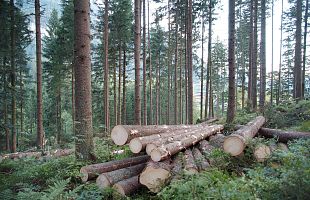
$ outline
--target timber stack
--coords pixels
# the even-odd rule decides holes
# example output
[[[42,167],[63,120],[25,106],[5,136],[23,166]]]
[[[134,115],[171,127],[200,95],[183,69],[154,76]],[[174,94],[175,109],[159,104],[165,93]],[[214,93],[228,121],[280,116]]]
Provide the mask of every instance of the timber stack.
[[[231,155],[237,157],[242,156],[245,149],[250,143],[255,136],[274,137],[279,138],[281,142],[299,138],[310,138],[310,133],[297,133],[285,132],[283,136],[281,131],[277,130],[262,128],[266,120],[263,116],[259,116],[244,126],[238,126],[236,131],[232,134],[227,136],[221,133],[224,129],[224,125],[210,125],[209,121],[194,125],[151,125],[147,126],[131,125],[118,125],[113,128],[111,133],[111,137],[114,143],[119,146],[128,145],[130,150],[137,156],[119,160],[85,166],[81,168],[82,181],[85,182],[95,180],[98,187],[102,189],[109,187],[113,187],[118,193],[124,196],[128,196],[142,187],[147,187],[151,192],[156,193],[169,183],[179,179],[183,173],[189,175],[198,173],[213,167],[213,162],[210,156],[211,152],[215,149],[219,149]],[[283,143],[279,143],[274,145],[258,144],[253,150],[253,157],[258,162],[263,162],[270,157],[271,153],[276,150],[288,150],[287,145]]]

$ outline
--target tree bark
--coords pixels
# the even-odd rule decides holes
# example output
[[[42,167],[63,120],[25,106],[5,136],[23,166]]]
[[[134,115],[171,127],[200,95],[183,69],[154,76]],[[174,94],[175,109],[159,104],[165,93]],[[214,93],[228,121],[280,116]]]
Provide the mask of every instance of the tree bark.
[[[188,39],[187,37],[188,53],[188,122],[189,124],[193,124],[193,70],[192,51],[192,0],[188,0]]]
[[[188,137],[185,137],[179,141],[176,141],[172,143],[167,144],[155,149],[151,152],[151,157],[153,161],[158,161],[166,159],[170,156],[171,156],[179,152],[183,149],[187,148],[212,135],[222,130],[224,126],[220,125],[213,125],[215,126],[211,126],[207,129],[205,129],[201,132],[195,134]]]
[[[251,0],[250,7],[250,12],[249,35],[249,52],[248,50],[249,55],[249,59],[248,74],[248,86],[247,95],[248,93],[247,100],[247,107],[251,109],[252,107],[252,87],[252,77],[253,59],[253,40],[254,36],[253,29],[253,16],[254,4],[254,0]]]
[[[201,32],[201,52],[202,50],[201,57],[201,76],[200,85],[201,83],[200,92],[200,119],[202,120],[204,118],[203,113],[203,97],[204,81],[203,83],[204,77],[204,33],[205,29],[204,18],[204,13],[202,13],[201,18],[202,27]]]
[[[117,125],[117,112],[118,114],[117,105],[117,91],[116,87],[117,88],[116,67],[117,67],[115,62],[112,64],[113,68],[113,100],[114,98],[113,103],[113,108],[114,114],[113,112],[114,120],[114,125]],[[116,61],[116,58],[114,58],[114,61]],[[115,53],[113,57],[116,56]]]
[[[254,0],[254,14],[253,21],[254,25],[253,32],[254,36],[253,41],[253,46],[252,69],[252,87],[251,91],[252,99],[252,108],[255,112],[257,108],[257,55],[258,49],[257,45],[258,41],[258,34],[257,27],[258,21],[257,23],[258,15],[258,0]]]
[[[207,140],[203,140],[199,142],[199,149],[201,152],[201,153],[205,154],[211,152],[214,148]]]
[[[151,192],[156,193],[160,191],[169,181],[172,175],[171,171],[172,167],[170,160],[166,160],[162,162],[156,162],[150,161],[148,162],[146,167],[141,174],[139,180],[141,184],[146,186]]]
[[[142,186],[139,181],[139,176],[135,176],[128,179],[123,180],[115,184],[113,187],[118,193],[124,196],[127,196],[133,193],[139,189]]]
[[[75,118],[76,120],[75,130],[76,136],[75,144],[76,152],[76,157],[79,159],[91,159],[92,155],[93,147],[92,118],[91,77],[91,69],[90,46],[90,6],[89,1],[74,1],[74,34],[75,32],[74,41],[74,50],[75,54],[74,56],[75,78],[75,106],[77,110]]]
[[[210,118],[214,117],[213,108],[213,99],[212,82],[212,61],[211,57],[212,47],[212,0],[210,0],[209,3],[209,20],[208,18],[209,26],[209,30],[208,47],[208,67],[209,73],[208,71],[209,77],[209,116],[208,114],[209,118]]]
[[[280,101],[280,96],[282,95],[281,88],[281,78],[282,62],[282,47],[283,31],[283,12],[284,14],[283,0],[282,0],[281,7],[281,20],[280,33],[281,31],[280,38],[280,54],[279,52],[280,60],[279,67],[278,78],[278,82],[277,95],[276,104],[278,105]]]
[[[303,51],[302,68],[302,98],[304,98],[305,90],[305,81],[306,65],[306,61],[307,39],[307,35],[308,19],[308,12],[309,4],[309,0],[306,0],[305,16],[304,17],[305,22],[304,27],[303,44]]]
[[[121,86],[122,70],[122,66],[121,68],[122,63],[121,61],[122,53],[121,44],[119,47],[119,53],[118,72],[119,73],[118,80],[118,102],[117,111],[118,109],[117,116],[117,121],[116,125],[121,124]]]
[[[210,145],[214,146],[212,147],[221,148],[222,150],[224,142],[225,138],[226,137],[222,134],[218,134],[211,136],[209,139],[209,140]]]
[[[176,25],[175,30],[175,55],[174,72],[174,124],[178,124],[178,98],[177,75],[178,57],[178,28],[179,30],[178,21],[179,13],[178,8],[176,8],[175,21]],[[177,1],[177,5],[179,2],[180,1]]]
[[[294,83],[295,97],[297,101],[301,99],[302,99],[302,80],[301,75],[302,75],[301,71],[302,67],[301,54],[301,34],[302,14],[302,0],[297,0],[296,3],[296,25],[295,40],[296,38],[295,47],[295,54],[294,73],[295,71],[294,78]]]
[[[145,7],[146,0],[143,0],[143,125],[147,125],[147,93],[146,89],[147,85],[146,72],[146,37],[146,5]]]
[[[228,46],[229,51],[228,53],[229,73],[228,99],[227,118],[227,123],[232,123],[234,119],[235,115],[235,1],[231,0],[229,2],[229,42]]]
[[[126,50],[124,47],[123,52],[123,75],[122,73],[123,77],[123,95],[122,110],[123,124],[126,124],[127,115],[126,106]]]
[[[100,174],[96,180],[96,184],[100,190],[111,186],[120,181],[139,175],[145,167],[146,163],[143,163],[129,167],[113,171]]]
[[[155,124],[158,125],[159,123],[159,85],[160,83],[159,78],[160,74],[159,69],[159,53],[157,53],[156,60],[156,66],[157,64],[156,69],[156,103],[155,118]]]
[[[134,50],[135,70],[135,104],[134,102],[135,107],[134,120],[136,125],[140,125],[141,123],[141,108],[140,89],[140,55],[141,35],[141,19],[140,21],[141,15],[141,7],[140,0],[135,0],[134,3],[135,27],[134,25]]]
[[[265,103],[266,89],[266,0],[261,0],[261,38],[260,61],[260,100],[259,102],[260,112],[264,112]]]
[[[260,128],[259,131],[258,135],[261,136],[263,136],[267,138],[275,138],[280,142],[285,142],[285,143],[291,140],[298,139],[305,139],[310,138],[310,132],[305,132],[289,131],[285,131],[274,129],[264,128]]]
[[[181,174],[183,169],[183,158],[182,160],[183,154],[182,156],[179,152],[179,154],[175,155],[172,161],[172,171],[171,169],[172,177],[171,182],[175,181],[181,178]]]
[[[233,156],[237,156],[241,154],[245,148],[250,139],[251,139],[257,134],[258,130],[262,127],[265,122],[265,118],[262,116],[258,116],[253,120],[248,123],[243,127],[239,129],[232,134],[226,137],[224,141],[223,147],[224,151],[232,155]]]
[[[80,169],[80,174],[81,172],[82,176],[81,178],[83,182],[94,179],[95,178],[100,174],[124,168],[147,162],[148,161],[150,157],[146,155],[141,155],[143,156],[140,156],[128,158],[121,160],[116,160],[104,163],[100,163],[91,165],[85,166]]]
[[[109,7],[108,0],[105,0],[105,4],[104,23],[104,98],[104,106],[105,122],[106,134],[109,132],[110,128],[110,116],[109,97],[109,66],[108,55],[109,41],[109,37],[108,18],[108,13]]]
[[[168,63],[167,66],[168,69],[167,70],[168,88],[167,93],[168,91],[167,98],[167,118],[166,122],[169,126],[170,122],[170,94],[171,76],[171,48],[170,50],[171,44],[171,23],[170,4],[170,0],[168,0],[168,39],[167,60]]]
[[[271,89],[270,98],[270,104],[273,105],[273,90],[274,74],[274,57],[273,59],[274,55],[274,0],[272,0],[272,11],[271,15],[272,19],[272,42],[271,46],[272,45],[271,66],[271,82],[270,91]]]
[[[16,151],[16,96],[15,92],[16,80],[16,75],[15,56],[15,50],[16,46],[15,42],[15,15],[14,8],[15,10],[14,0],[10,0],[10,17],[11,21],[10,24],[11,28],[10,33],[10,40],[11,38],[10,45],[10,58],[11,70],[10,75],[11,79],[12,97],[11,107],[12,111],[11,117],[12,133],[12,139],[11,150],[14,154]]]
[[[209,162],[208,162],[198,148],[194,147],[192,151],[195,161],[196,164],[200,172],[205,170],[209,168],[210,166]]]
[[[190,174],[194,174],[198,173],[198,168],[196,164],[191,150],[190,149],[186,149],[188,150],[185,150],[184,155],[184,159],[183,157],[184,163],[184,167],[185,173]]]
[[[150,18],[149,0],[148,1],[148,45],[149,63],[149,85],[150,95],[149,100],[150,100],[149,104],[150,108],[149,115],[149,124],[153,124],[153,99],[152,82],[152,55],[151,51],[150,34]]]

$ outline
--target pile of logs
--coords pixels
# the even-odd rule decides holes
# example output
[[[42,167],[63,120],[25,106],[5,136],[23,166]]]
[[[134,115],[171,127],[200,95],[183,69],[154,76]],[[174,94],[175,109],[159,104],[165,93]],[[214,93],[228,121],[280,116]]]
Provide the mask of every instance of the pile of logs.
[[[56,150],[49,152],[35,151],[23,152],[19,152],[7,154],[0,155],[0,162],[2,162],[2,160],[7,159],[18,160],[26,158],[34,158],[42,161],[47,160],[51,158],[55,158],[69,155],[74,153],[74,149],[56,149]]]
[[[195,125],[153,125],[149,126],[119,125],[114,128],[111,133],[111,137],[115,144],[120,146],[128,143],[130,150],[134,153],[141,153],[145,151],[147,155],[141,155],[130,158],[85,166],[81,168],[82,180],[84,182],[96,179],[97,186],[101,189],[108,187],[112,187],[119,193],[125,196],[129,195],[139,189],[140,187],[145,186],[152,192],[157,193],[169,182],[177,180],[182,173],[189,174],[195,174],[205,170],[212,166],[212,161],[208,156],[213,149],[220,148],[232,156],[242,156],[245,148],[250,142],[252,138],[258,135],[266,137],[277,137],[279,142],[285,142],[289,140],[301,138],[310,138],[310,133],[302,133],[284,132],[277,130],[262,128],[265,122],[265,117],[259,116],[244,126],[238,126],[236,131],[227,137],[219,133],[224,129],[223,125],[211,125],[206,122]],[[266,160],[275,149],[287,150],[287,146],[283,143],[278,143],[277,145],[269,146],[262,144],[256,146],[254,150],[253,155],[259,163]]]

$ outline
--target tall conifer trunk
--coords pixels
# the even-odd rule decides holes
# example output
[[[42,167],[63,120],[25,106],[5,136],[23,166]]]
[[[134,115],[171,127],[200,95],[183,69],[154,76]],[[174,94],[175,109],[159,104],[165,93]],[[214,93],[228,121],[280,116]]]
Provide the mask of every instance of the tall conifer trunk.
[[[258,22],[257,23],[258,15],[258,0],[254,0],[254,13],[253,22],[254,26],[253,31],[254,36],[253,41],[253,48],[252,67],[252,91],[251,89],[252,97],[252,109],[255,111],[257,108],[257,58],[258,46],[257,48],[258,38],[257,28]]]
[[[146,5],[145,7],[146,0],[143,0],[143,124],[146,125],[147,125],[147,93],[146,86],[147,88],[146,70]]]
[[[178,27],[179,29],[178,22],[178,8],[176,8],[175,21],[176,25],[175,23],[175,55],[174,72],[174,124],[176,124],[178,123],[178,119],[177,117],[179,113],[178,112],[178,94],[177,79],[177,75],[178,57]],[[177,6],[179,3],[179,1],[177,1]]]
[[[302,68],[302,98],[304,98],[305,88],[305,80],[306,64],[306,58],[307,42],[307,34],[308,20],[308,16],[309,2],[310,1],[306,0],[306,5],[304,21],[305,20],[304,28],[303,43],[303,51]]]
[[[297,0],[296,5],[297,8],[296,13],[296,27],[295,40],[296,38],[295,47],[295,54],[294,73],[295,71],[294,81],[295,99],[296,97],[297,101],[301,99],[302,97],[302,80],[301,75],[302,75],[301,71],[302,67],[301,54],[301,34],[302,14],[302,0]]]
[[[74,0],[74,56],[75,78],[75,90],[76,118],[75,116],[76,121],[75,128],[76,138],[75,142],[76,156],[79,159],[89,160],[92,158],[93,146],[92,118],[91,78],[91,68],[90,45],[90,2],[85,0],[86,1]]]
[[[140,125],[141,123],[141,108],[140,89],[140,55],[141,35],[141,8],[141,0],[135,0],[134,3],[135,24],[134,29],[134,50],[135,70],[135,91],[134,116],[134,120],[136,125]]]
[[[193,71],[192,52],[192,0],[188,0],[188,38],[187,42],[188,48],[188,122],[189,124],[193,124]]]
[[[260,97],[259,104],[260,112],[263,112],[264,110],[265,105],[266,87],[266,0],[261,0],[261,35],[260,62]]]
[[[282,63],[282,48],[283,32],[283,15],[284,11],[283,4],[283,0],[282,0],[281,7],[281,20],[280,33],[281,31],[280,36],[280,52],[279,54],[280,58],[278,77],[278,82],[277,95],[276,104],[278,105],[280,101],[280,97],[282,94],[281,89],[282,91],[281,86],[281,79]]]
[[[109,43],[108,42],[109,38],[108,21],[108,13],[109,7],[108,0],[105,0],[105,4],[104,23],[104,109],[105,119],[106,133],[108,133],[110,129],[110,118],[109,99],[109,71],[108,52],[108,47]]]

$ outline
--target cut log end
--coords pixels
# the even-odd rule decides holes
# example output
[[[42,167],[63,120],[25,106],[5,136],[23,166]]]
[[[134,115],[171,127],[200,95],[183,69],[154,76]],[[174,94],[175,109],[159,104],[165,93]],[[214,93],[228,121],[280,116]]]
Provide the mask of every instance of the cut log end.
[[[151,159],[156,162],[158,162],[162,159],[162,155],[160,151],[157,149],[153,149],[151,153]]]
[[[156,148],[158,147],[154,144],[150,143],[151,144],[147,144],[146,149],[146,153],[149,155],[151,155],[151,152]]]
[[[120,146],[126,144],[127,141],[129,136],[128,137],[128,133],[125,128],[121,125],[118,125],[114,127],[111,132],[111,137],[113,141],[115,144]]]
[[[143,146],[139,139],[135,138],[131,140],[129,144],[129,146],[130,150],[134,153],[138,153],[142,151]]]
[[[165,181],[169,179],[171,175],[170,171],[167,170],[162,168],[157,168],[147,167],[144,171],[140,176],[140,182],[141,184],[146,186],[150,191],[156,193],[160,191],[163,185],[165,185]]]
[[[243,151],[246,145],[245,146],[245,141],[243,137],[239,135],[238,135],[233,134],[225,138],[223,146],[224,151],[228,153],[233,156],[237,156],[241,154]]]
[[[84,183],[88,181],[88,179],[89,179],[87,170],[82,167],[80,170],[81,178],[82,182],[84,182]]]
[[[271,154],[271,150],[270,147],[269,147],[265,145],[260,145],[259,147],[255,148],[254,152],[254,156],[258,162],[263,162],[268,158],[269,158]]]
[[[99,189],[103,189],[107,187],[111,186],[111,184],[108,178],[103,174],[101,174],[96,180],[96,185],[97,185]]]
[[[137,190],[142,186],[139,182],[139,177],[137,176],[135,176],[128,179],[123,180],[115,184],[114,184],[113,188],[120,194],[123,196],[127,196],[133,193]]]

